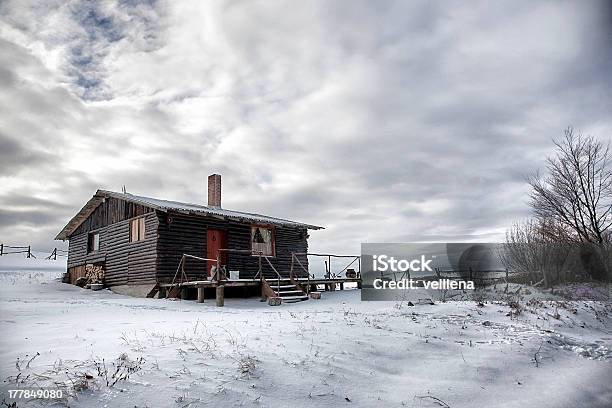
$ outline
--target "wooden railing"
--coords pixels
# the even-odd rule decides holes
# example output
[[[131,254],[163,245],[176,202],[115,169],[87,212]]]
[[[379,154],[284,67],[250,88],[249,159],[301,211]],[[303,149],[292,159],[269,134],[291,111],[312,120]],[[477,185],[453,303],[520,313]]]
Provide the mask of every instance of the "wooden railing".
[[[291,252],[291,264],[289,274],[289,281],[297,286],[301,287],[307,295],[310,291],[311,281],[314,277],[308,270],[300,258],[309,256],[326,258],[325,263],[325,280],[331,280],[336,279],[341,277],[341,275],[357,262],[358,268],[355,277],[359,277],[360,273],[361,261],[360,256],[350,255],[323,254],[315,253],[295,253]],[[266,262],[276,277],[271,279],[277,279],[277,291],[280,287],[280,282],[283,278],[271,261],[268,256],[264,256],[262,252],[256,253],[250,250],[232,249],[218,249],[216,258],[206,258],[188,254],[183,254],[180,261],[170,287],[179,287],[185,282],[190,282],[189,278],[185,270],[185,266],[187,259],[194,259],[199,261],[210,262],[214,262],[214,275],[209,279],[221,285],[227,278],[226,273],[223,273],[221,266],[221,255],[223,252],[230,253],[239,253],[257,256],[258,260],[258,270],[252,280],[259,279],[262,285],[262,293],[265,292],[266,296],[272,296],[271,290],[276,296],[276,291],[273,291],[265,277],[263,271],[263,262]],[[332,259],[345,259],[349,261],[343,268],[336,272],[332,272]],[[304,271],[307,278],[306,282],[298,280],[295,271],[300,268]]]
[[[280,292],[280,284],[281,276],[279,273],[270,261],[267,256],[263,256],[260,252],[259,256],[260,260],[259,261],[260,267],[258,273],[262,278],[262,288],[264,287],[263,285],[268,285],[269,288],[269,286],[267,281],[264,276],[263,278],[263,273],[261,267],[261,258],[263,257],[267,262],[273,271],[276,273],[277,277],[277,290],[275,293],[275,297],[278,296],[278,292]]]
[[[360,256],[350,255],[325,254],[313,253],[293,253],[292,251],[291,256],[290,279],[295,282],[294,268],[295,270],[296,265],[304,271],[307,277],[306,286],[306,292],[309,293],[310,287],[310,280],[314,279],[314,275],[309,272],[299,258],[300,256],[307,257],[309,256],[326,258],[325,263],[325,279],[330,279],[340,278],[343,272],[344,272],[357,262],[358,264],[358,269],[356,272],[356,277],[360,277],[361,258]],[[338,272],[332,272],[332,258],[345,259],[351,260]]]
[[[219,259],[204,258],[188,254],[183,254],[180,261],[173,279],[171,285],[174,286],[175,284],[179,286],[184,282],[188,282],[189,279],[185,271],[185,267],[186,259],[191,258],[189,259],[194,259],[202,261],[207,261],[216,262],[219,266]],[[176,282],[178,276],[180,271],[180,275],[179,282]],[[215,275],[218,273],[219,269],[217,266],[216,270]]]
[[[220,284],[227,279],[227,274],[222,272],[221,266],[221,252],[236,253],[240,253],[258,256],[258,271],[252,279],[257,280],[258,276],[262,286],[262,291],[266,292],[266,296],[276,296],[276,292],[269,285],[263,274],[262,259],[264,259],[272,270],[276,275],[277,283],[277,290],[280,286],[280,281],[282,277],[267,256],[260,252],[255,254],[252,250],[229,249],[218,249],[216,258],[206,258],[188,254],[183,254],[171,283],[171,288],[179,287],[185,282],[189,282],[190,280],[185,270],[186,259],[193,259],[208,262],[215,262],[214,273],[210,280]],[[274,294],[270,293],[269,291],[274,292]]]

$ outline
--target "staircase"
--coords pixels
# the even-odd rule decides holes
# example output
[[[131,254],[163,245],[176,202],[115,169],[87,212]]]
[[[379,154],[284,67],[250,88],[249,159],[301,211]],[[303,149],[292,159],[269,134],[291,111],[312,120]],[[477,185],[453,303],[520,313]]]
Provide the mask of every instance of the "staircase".
[[[268,278],[266,280],[270,287],[275,292],[276,296],[281,298],[283,303],[290,303],[303,301],[308,300],[308,295],[299,287],[293,283],[287,278],[283,278],[279,280],[274,278]]]

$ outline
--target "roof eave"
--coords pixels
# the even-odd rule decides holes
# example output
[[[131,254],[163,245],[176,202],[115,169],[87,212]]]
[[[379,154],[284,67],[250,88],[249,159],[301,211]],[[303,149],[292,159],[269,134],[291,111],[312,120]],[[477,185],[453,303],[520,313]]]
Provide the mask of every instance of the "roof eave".
[[[270,220],[260,221],[250,219],[245,217],[226,215],[221,215],[213,213],[205,212],[206,211],[188,210],[166,209],[164,210],[185,214],[189,214],[199,216],[203,216],[216,218],[222,220],[228,219],[245,222],[254,223],[266,224],[289,227],[310,229],[314,230],[318,230],[325,229],[324,227],[296,222],[286,221],[288,222]]]
[[[93,196],[56,236],[54,240],[67,240],[74,232],[106,198],[112,197],[120,199],[126,200],[125,195],[105,190],[97,190]],[[129,201],[148,207],[154,210],[165,212],[172,211],[183,213],[188,213],[203,216],[209,216],[222,219],[233,219],[243,221],[247,221],[252,223],[257,221],[245,217],[217,214],[212,211],[211,212],[191,210],[178,210],[157,205],[134,196],[130,196]],[[296,222],[282,220],[266,220],[261,223],[268,223],[272,225],[319,230],[324,229],[324,227]]]

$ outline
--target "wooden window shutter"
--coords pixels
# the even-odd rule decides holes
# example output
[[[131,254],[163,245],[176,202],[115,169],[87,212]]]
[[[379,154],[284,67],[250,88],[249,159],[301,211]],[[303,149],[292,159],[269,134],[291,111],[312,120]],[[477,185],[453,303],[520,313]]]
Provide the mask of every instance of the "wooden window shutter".
[[[145,219],[146,218],[142,217],[138,219],[139,226],[138,230],[139,234],[138,236],[138,240],[144,240],[145,238]]]

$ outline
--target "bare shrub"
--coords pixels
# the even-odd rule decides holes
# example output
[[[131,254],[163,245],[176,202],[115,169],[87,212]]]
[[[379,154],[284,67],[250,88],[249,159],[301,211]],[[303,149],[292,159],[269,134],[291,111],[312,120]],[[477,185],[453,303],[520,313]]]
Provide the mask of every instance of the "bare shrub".
[[[506,244],[500,253],[500,257],[505,267],[512,271],[528,275],[533,283],[543,282],[546,287],[550,287],[554,284],[565,281],[570,267],[568,263],[571,247],[569,240],[565,237],[563,228],[552,220],[540,221],[530,220],[522,223],[516,223],[506,234]]]
[[[255,373],[256,367],[258,360],[251,356],[247,355],[243,355],[237,360],[239,373],[243,376],[250,376]]]

